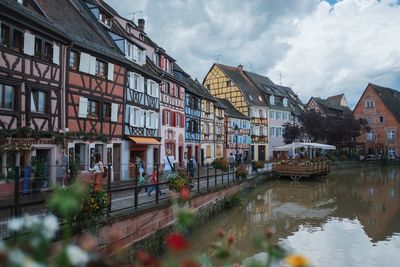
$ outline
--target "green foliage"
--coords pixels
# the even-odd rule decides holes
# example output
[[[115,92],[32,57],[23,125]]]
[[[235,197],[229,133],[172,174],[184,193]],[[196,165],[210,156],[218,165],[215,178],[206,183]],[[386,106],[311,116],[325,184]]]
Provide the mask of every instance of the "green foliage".
[[[265,162],[261,161],[255,161],[254,163],[254,167],[257,168],[264,168]]]
[[[180,192],[183,188],[188,187],[189,187],[189,179],[185,174],[183,171],[178,171],[171,173],[168,177],[169,184],[175,191]]]
[[[217,169],[224,171],[228,171],[229,169],[229,165],[228,161],[222,158],[218,158],[216,159],[212,162],[212,166],[216,169]]]
[[[33,175],[34,175],[34,179],[43,179],[44,177],[45,171],[45,167],[44,163],[40,160],[36,158],[34,159],[32,159],[31,164]]]
[[[224,207],[229,209],[230,208],[234,207],[240,204],[242,200],[242,197],[240,193],[236,193],[226,198],[225,199],[224,203]]]
[[[239,166],[236,170],[236,175],[238,178],[245,179],[247,178],[248,172],[245,166],[243,165]]]

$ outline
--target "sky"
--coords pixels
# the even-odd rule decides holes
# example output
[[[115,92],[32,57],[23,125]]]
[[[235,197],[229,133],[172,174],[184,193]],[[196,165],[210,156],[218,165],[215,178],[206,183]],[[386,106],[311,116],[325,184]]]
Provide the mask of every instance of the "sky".
[[[400,90],[400,6],[397,0],[263,0],[105,0],[123,16],[130,18],[135,11],[135,19],[142,18],[146,20],[145,31],[156,43],[167,51],[187,73],[201,81],[215,62],[232,66],[243,65],[244,69],[268,76],[275,83],[291,87],[306,104],[311,96],[325,98],[332,95],[344,93],[350,105],[354,107],[369,82]]]

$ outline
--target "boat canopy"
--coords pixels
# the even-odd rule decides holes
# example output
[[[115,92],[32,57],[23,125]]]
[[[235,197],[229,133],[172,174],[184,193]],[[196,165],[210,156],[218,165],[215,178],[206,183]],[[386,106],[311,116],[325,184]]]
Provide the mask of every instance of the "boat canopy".
[[[336,148],[335,146],[331,145],[324,144],[318,143],[305,143],[295,142],[291,144],[288,144],[276,147],[273,148],[274,151],[289,151],[300,148],[307,148],[318,149],[331,150],[335,150]]]

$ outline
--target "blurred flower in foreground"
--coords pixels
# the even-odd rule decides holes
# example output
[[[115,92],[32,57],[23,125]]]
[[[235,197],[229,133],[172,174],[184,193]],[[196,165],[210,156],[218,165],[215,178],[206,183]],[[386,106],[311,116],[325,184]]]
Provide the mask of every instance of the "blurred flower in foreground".
[[[287,256],[284,260],[287,265],[291,267],[305,267],[310,266],[310,264],[309,260],[305,257],[301,255],[290,255],[292,256]]]
[[[166,245],[168,248],[169,249],[174,252],[179,252],[184,250],[188,248],[189,247],[189,243],[188,242],[181,233],[178,233],[174,232],[176,233],[171,233],[166,236]]]

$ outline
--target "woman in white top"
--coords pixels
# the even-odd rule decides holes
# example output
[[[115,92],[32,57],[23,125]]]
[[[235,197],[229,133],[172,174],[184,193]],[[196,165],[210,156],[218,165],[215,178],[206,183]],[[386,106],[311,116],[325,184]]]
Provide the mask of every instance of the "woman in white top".
[[[94,171],[95,173],[104,172],[104,167],[102,162],[101,161],[101,155],[98,153],[96,153],[95,156],[95,160]]]
[[[165,181],[167,181],[168,177],[171,173],[171,172],[175,171],[175,165],[174,167],[175,160],[173,155],[172,157],[172,152],[169,148],[166,152],[166,156],[163,159],[164,166],[163,179]]]

